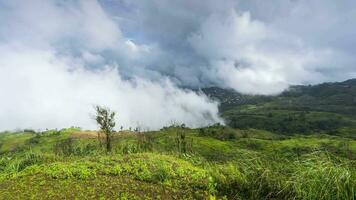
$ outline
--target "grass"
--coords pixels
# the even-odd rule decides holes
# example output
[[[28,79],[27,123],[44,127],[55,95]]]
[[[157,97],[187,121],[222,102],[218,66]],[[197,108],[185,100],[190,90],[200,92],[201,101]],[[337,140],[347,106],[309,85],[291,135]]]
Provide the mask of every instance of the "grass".
[[[0,160],[0,199],[193,199],[334,199],[356,199],[356,141],[346,137],[325,135],[300,135],[286,136],[254,129],[241,130],[218,127],[210,127],[203,130],[174,127],[170,127],[157,131],[138,134],[133,132],[115,133],[113,153],[107,154],[92,133],[69,129],[58,131],[49,131],[41,133],[30,133],[0,134],[0,141],[7,142],[2,148]],[[181,152],[177,147],[177,130],[186,135],[186,153]]]
[[[187,195],[181,191],[177,191],[169,188],[154,184],[136,180],[129,177],[98,176],[94,179],[79,179],[74,181],[65,179],[57,179],[54,181],[43,176],[33,175],[18,179],[13,179],[5,181],[0,185],[0,192],[3,197],[11,197],[14,199],[181,199],[186,197]]]
[[[20,132],[22,133],[3,133],[3,134],[0,138],[0,153],[4,152],[13,151],[22,146],[26,140],[27,140],[33,136],[33,134],[29,133],[24,133]]]

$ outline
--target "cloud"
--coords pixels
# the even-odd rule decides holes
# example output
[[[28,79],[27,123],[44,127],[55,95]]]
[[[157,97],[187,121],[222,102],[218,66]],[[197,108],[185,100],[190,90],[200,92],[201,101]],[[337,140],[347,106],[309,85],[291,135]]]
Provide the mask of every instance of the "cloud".
[[[94,120],[90,116],[93,112],[93,106],[97,104],[107,106],[118,112],[118,125],[122,125],[127,128],[139,125],[143,128],[156,129],[173,122],[186,124],[193,127],[201,126],[221,121],[217,114],[217,103],[211,101],[206,97],[193,92],[179,89],[167,79],[158,84],[138,77],[130,81],[121,79],[116,67],[105,66],[97,70],[89,70],[70,59],[56,57],[52,52],[26,48],[22,46],[12,46],[0,45],[0,54],[8,59],[0,59],[0,77],[1,99],[0,129],[27,128],[53,128],[66,127],[74,125],[86,128],[95,128]]]
[[[233,88],[240,92],[256,94],[275,94],[293,84],[313,84],[325,81],[338,81],[354,77],[355,71],[356,59],[352,56],[356,50],[354,36],[356,23],[354,19],[356,11],[354,1],[337,2],[330,0],[325,1],[319,0],[311,2],[306,0],[279,0],[273,3],[258,0],[244,1],[237,0],[215,1],[154,1],[146,2],[121,0],[118,7],[125,8],[126,12],[114,12],[118,9],[106,9],[114,15],[120,17],[125,32],[136,37],[139,41],[155,41],[163,52],[168,52],[162,56],[164,62],[155,61],[156,71],[174,77],[180,85],[194,87],[203,87],[214,85]]]
[[[95,122],[92,117],[94,105],[105,105],[118,113],[118,125],[126,128],[139,126],[146,129],[157,129],[172,123],[184,123],[189,126],[194,127],[202,126],[222,121],[218,115],[217,103],[210,100],[204,95],[188,90],[179,89],[169,78],[160,75],[161,80],[154,81],[144,76],[143,70],[137,73],[132,72],[130,77],[123,76],[121,71],[132,67],[150,63],[150,58],[145,59],[144,56],[160,53],[154,45],[138,44],[122,35],[119,27],[104,11],[98,1],[85,1],[58,3],[46,1],[34,1],[30,3],[11,2],[4,2],[8,8],[7,12],[2,14],[4,18],[2,22],[9,21],[13,22],[11,29],[1,29],[0,33],[3,37],[0,43],[0,111],[0,129],[31,128],[39,129],[48,128],[59,128],[71,126],[79,126],[85,128],[96,128]],[[29,32],[24,32],[27,27],[33,27]],[[122,62],[115,62],[121,58]]]
[[[323,56],[325,50],[316,51],[307,47],[297,38],[280,31],[267,26],[264,23],[257,20],[252,20],[249,12],[237,13],[232,9],[229,14],[215,15],[211,15],[207,20],[202,23],[198,32],[191,35],[188,39],[196,53],[206,58],[213,67],[207,72],[215,75],[216,83],[220,82],[223,86],[233,88],[240,92],[252,94],[276,94],[287,88],[291,84],[319,80],[323,78],[321,74],[315,70],[314,65],[318,64],[319,60],[315,58],[318,57],[322,60]]]
[[[115,22],[107,15],[98,2],[93,0],[85,1],[55,1],[33,0],[25,2],[16,0],[14,1],[3,1],[2,3],[1,22],[7,25],[0,28],[0,36],[7,41],[14,41],[24,43],[28,45],[45,48],[49,46],[59,46],[68,48],[74,45],[93,50],[100,50],[117,46],[121,39],[123,41],[121,31]]]

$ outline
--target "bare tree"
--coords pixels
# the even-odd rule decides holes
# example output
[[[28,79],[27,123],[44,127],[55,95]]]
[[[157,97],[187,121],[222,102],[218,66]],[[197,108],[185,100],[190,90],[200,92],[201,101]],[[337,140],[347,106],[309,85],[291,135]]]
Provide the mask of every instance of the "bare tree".
[[[114,131],[115,123],[115,115],[116,113],[107,108],[99,106],[95,106],[96,114],[96,121],[100,126],[101,131],[103,131],[106,136],[106,148],[107,152],[110,152],[112,149],[112,143],[111,145],[112,139],[112,135]]]

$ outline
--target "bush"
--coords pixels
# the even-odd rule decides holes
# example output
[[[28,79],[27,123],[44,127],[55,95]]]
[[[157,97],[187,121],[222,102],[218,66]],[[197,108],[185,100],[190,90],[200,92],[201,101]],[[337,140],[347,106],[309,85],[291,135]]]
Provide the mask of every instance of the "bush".
[[[231,128],[218,124],[216,125],[211,126],[204,128],[202,128],[198,129],[198,132],[199,136],[205,136],[212,137],[216,139],[223,140],[233,140],[238,139],[242,137],[242,135],[235,130]]]
[[[153,150],[154,138],[151,133],[137,132],[136,137],[137,135],[137,149],[142,152],[148,151],[152,151]]]
[[[125,143],[122,148],[122,153],[125,154],[137,153],[139,152],[138,145],[130,143]]]
[[[40,141],[41,135],[37,133],[34,137],[32,137],[26,141],[26,144],[30,145],[34,145],[39,143]]]
[[[74,153],[74,143],[72,138],[67,138],[62,140],[61,140],[55,143],[54,148],[54,153],[57,155],[63,155],[68,156]]]

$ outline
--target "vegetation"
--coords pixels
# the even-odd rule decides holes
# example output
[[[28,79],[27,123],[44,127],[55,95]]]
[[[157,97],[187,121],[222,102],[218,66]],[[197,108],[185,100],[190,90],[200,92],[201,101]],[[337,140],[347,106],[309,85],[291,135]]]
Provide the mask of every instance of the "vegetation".
[[[243,95],[231,90],[227,90],[219,88],[207,88],[203,90],[207,95],[221,102],[220,110],[230,126],[234,128],[245,129],[251,128],[260,129],[286,134],[313,134],[322,132],[333,135],[344,135],[338,132],[342,127],[347,127],[356,128],[356,78],[348,81],[333,83],[328,83],[312,86],[293,86],[288,90],[277,96]],[[356,132],[353,132],[350,136],[356,138]]]
[[[106,143],[106,149],[109,153],[112,149],[112,146],[111,141],[113,130],[115,126],[115,112],[111,112],[108,108],[100,107],[101,106],[97,106],[95,107],[96,113],[96,122],[100,125],[100,129],[105,133]]]
[[[243,130],[230,128],[220,125],[215,125],[207,128],[191,129],[181,126],[171,126],[158,131],[140,133],[127,131],[114,132],[112,136],[113,148],[109,154],[101,147],[95,132],[72,129],[34,133],[0,133],[0,141],[8,145],[1,147],[0,168],[0,199],[22,199],[30,197],[34,199],[69,199],[74,198],[97,199],[232,199],[356,199],[356,141],[346,137],[325,135],[301,135],[287,136],[262,130],[248,129]],[[176,142],[183,132],[186,144],[184,152],[182,146],[183,142]]]

